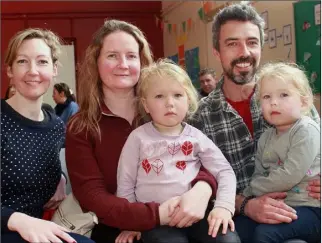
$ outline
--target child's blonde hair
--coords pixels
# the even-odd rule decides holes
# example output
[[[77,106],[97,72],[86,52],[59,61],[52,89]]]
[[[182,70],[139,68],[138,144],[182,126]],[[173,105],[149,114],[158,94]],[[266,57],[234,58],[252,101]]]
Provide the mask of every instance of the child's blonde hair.
[[[198,92],[194,87],[191,80],[186,71],[172,61],[168,59],[159,59],[158,61],[142,69],[139,81],[137,85],[136,91],[137,97],[137,107],[140,118],[146,121],[151,121],[151,115],[147,114],[144,108],[142,100],[146,97],[148,88],[150,87],[152,78],[159,77],[161,83],[163,78],[170,78],[174,81],[177,81],[184,89],[187,95],[189,102],[189,107],[186,118],[187,119],[197,110],[198,106]]]
[[[280,80],[284,82],[292,82],[296,89],[298,94],[301,98],[303,103],[306,105],[306,109],[304,110],[304,114],[308,114],[313,106],[313,94],[310,85],[309,81],[306,76],[304,71],[295,63],[275,62],[276,63],[269,62],[271,63],[267,63],[261,67],[258,73],[257,90],[257,98],[260,99],[261,88],[263,79],[268,78],[272,78]]]

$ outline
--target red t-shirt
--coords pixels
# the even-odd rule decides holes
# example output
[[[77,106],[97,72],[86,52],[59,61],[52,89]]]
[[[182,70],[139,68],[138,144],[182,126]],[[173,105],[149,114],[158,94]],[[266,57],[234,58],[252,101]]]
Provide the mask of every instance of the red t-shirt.
[[[252,137],[253,137],[253,126],[251,113],[250,108],[250,104],[251,98],[254,92],[254,90],[246,100],[240,101],[235,102],[231,100],[226,97],[227,102],[234,108],[243,119]]]

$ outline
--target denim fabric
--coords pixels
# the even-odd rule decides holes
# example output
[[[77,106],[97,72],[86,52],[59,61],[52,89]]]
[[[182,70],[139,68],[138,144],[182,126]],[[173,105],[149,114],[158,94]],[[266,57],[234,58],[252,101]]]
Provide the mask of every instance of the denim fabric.
[[[1,234],[1,242],[4,243],[28,243],[16,232],[8,232],[10,233]],[[75,239],[77,243],[95,243],[94,241],[84,236],[72,233],[69,233],[71,237],[72,236]],[[63,241],[64,243],[66,242],[64,241]]]
[[[290,223],[276,224],[259,224],[247,217],[243,216],[237,216],[234,220],[236,229],[241,239],[242,243],[278,243],[293,239],[292,241],[287,241],[290,243],[302,242],[315,243],[320,242],[321,232],[321,209],[314,207],[293,207],[297,211],[298,219]]]

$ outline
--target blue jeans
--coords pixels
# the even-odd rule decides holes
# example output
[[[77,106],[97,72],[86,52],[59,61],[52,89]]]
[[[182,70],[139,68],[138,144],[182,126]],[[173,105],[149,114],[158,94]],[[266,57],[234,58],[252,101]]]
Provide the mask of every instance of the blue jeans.
[[[226,234],[222,234],[222,226],[219,230],[216,238],[214,238],[208,234],[209,225],[206,216],[205,218],[196,223],[189,227],[185,228],[179,228],[167,226],[161,226],[154,229],[148,231],[142,232],[142,239],[144,243],[190,243],[188,242],[194,243],[198,242],[199,243],[240,243],[240,240],[236,231],[232,232],[228,229]]]
[[[243,243],[278,243],[283,242],[290,239],[300,239],[310,243],[320,242],[321,232],[321,209],[316,207],[305,207],[293,207],[297,212],[298,219],[290,223],[274,224],[260,224],[256,222],[245,216],[238,216],[234,218],[235,227]]]
[[[16,232],[10,232],[2,234],[1,235],[1,242],[4,243],[28,243]],[[68,233],[69,235],[75,239],[77,243],[95,243],[95,242],[88,238],[88,237],[72,233]],[[64,241],[63,241],[64,243],[66,242]]]

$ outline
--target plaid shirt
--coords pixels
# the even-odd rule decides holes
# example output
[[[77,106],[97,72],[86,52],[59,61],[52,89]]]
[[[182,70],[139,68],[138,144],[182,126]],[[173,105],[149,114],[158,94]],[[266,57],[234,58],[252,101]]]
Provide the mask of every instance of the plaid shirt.
[[[250,104],[250,109],[254,131],[253,138],[242,118],[232,106],[227,102],[222,90],[223,79],[217,84],[217,88],[206,97],[200,101],[198,110],[189,122],[189,123],[197,128],[207,135],[220,149],[230,163],[236,175],[237,181],[237,193],[241,193],[245,187],[249,185],[254,169],[255,155],[257,147],[257,143],[261,135],[269,125],[264,119],[261,112],[260,106],[256,100],[255,94],[251,97]],[[317,111],[313,108],[312,116],[314,120],[319,122],[319,117]]]

